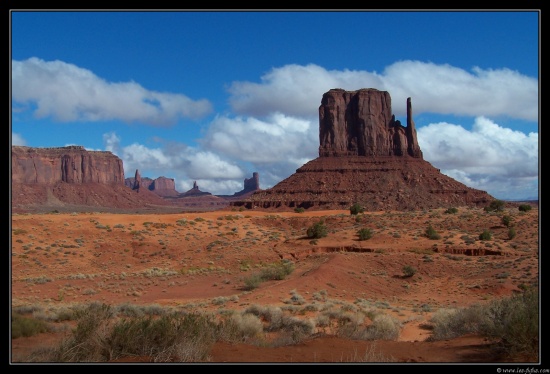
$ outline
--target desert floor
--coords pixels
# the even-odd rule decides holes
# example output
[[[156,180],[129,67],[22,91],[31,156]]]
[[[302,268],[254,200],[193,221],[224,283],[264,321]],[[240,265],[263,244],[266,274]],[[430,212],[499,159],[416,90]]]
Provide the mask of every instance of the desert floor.
[[[391,341],[367,341],[344,339],[323,331],[297,344],[277,347],[265,347],[247,344],[216,343],[210,354],[209,363],[338,363],[353,362],[368,349],[374,349],[398,363],[505,363],[510,361],[495,353],[492,343],[480,336],[470,335],[442,341],[428,341],[430,329],[426,328],[433,313],[442,308],[460,308],[512,295],[525,286],[539,286],[539,211],[537,207],[522,213],[516,208],[507,208],[505,214],[511,215],[517,235],[508,240],[508,228],[501,223],[502,213],[490,213],[478,208],[460,208],[456,214],[447,214],[444,209],[413,212],[368,212],[355,216],[348,211],[276,212],[248,210],[242,211],[185,212],[169,214],[119,214],[98,212],[26,214],[13,214],[11,225],[11,308],[29,305],[41,305],[45,308],[96,301],[112,304],[124,303],[194,308],[198,310],[233,309],[242,310],[253,305],[294,307],[330,302],[338,305],[366,303],[399,319],[403,325],[399,338]],[[269,281],[252,290],[244,290],[244,280],[267,264],[277,263],[283,259],[292,260],[296,269],[283,280]],[[32,337],[11,339],[11,362],[22,362],[32,350],[59,342],[64,333],[44,333]],[[306,235],[307,228],[321,219],[327,227],[329,234],[313,243]],[[356,232],[362,228],[371,228],[373,238],[360,241]],[[430,225],[440,234],[441,240],[431,240],[423,234]],[[486,228],[494,234],[490,241],[479,240],[479,235]],[[415,267],[416,274],[405,277],[405,266]]]

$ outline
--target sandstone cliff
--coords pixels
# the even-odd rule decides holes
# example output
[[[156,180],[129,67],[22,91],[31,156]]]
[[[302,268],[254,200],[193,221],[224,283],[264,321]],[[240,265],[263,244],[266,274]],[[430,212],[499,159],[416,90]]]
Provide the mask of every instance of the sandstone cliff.
[[[58,182],[79,183],[124,184],[124,173],[122,160],[110,152],[104,151],[87,151],[81,146],[72,146],[56,148],[36,148],[20,146],[12,146],[12,182],[30,184],[54,184]]]
[[[350,156],[401,156],[408,155],[413,157],[422,158],[422,153],[417,141],[415,125],[412,119],[412,109],[410,97],[407,101],[407,126],[403,127],[392,113],[391,98],[388,92],[374,89],[363,89],[356,91],[345,91],[341,89],[332,89],[324,94],[319,109],[319,136],[320,140],[319,157]]]

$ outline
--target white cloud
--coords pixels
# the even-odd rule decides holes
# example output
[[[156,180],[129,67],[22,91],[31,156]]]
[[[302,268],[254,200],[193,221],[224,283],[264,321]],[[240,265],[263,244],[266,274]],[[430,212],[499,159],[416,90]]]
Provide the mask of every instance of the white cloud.
[[[417,129],[418,141],[425,160],[441,170],[441,172],[471,187],[480,189],[503,196],[514,196],[518,198],[538,196],[539,146],[539,133],[531,133],[527,135],[521,132],[502,127],[485,117],[476,117],[471,132],[460,126],[443,122],[428,125]]]
[[[24,146],[26,145],[26,141],[25,140],[21,135],[21,134],[16,133],[12,133],[11,136],[11,141],[13,146]]]
[[[314,126],[313,121],[296,118],[279,113],[270,114],[265,120],[250,117],[244,118],[240,117],[234,118],[219,116],[214,119],[201,143],[206,149],[223,154],[229,157],[257,164],[267,163],[288,162],[296,164],[302,162],[304,158],[313,158],[317,156],[319,143],[318,136],[318,121]]]
[[[162,146],[153,149],[137,143],[126,146],[120,144],[121,140],[115,132],[103,134],[105,149],[112,152],[122,159],[126,177],[134,176],[136,169],[140,171],[141,176],[155,179],[162,176],[174,179],[176,184],[184,187],[188,186],[185,191],[177,191],[184,192],[192,187],[192,180],[202,180],[204,185],[213,189],[211,190],[201,190],[215,194],[232,194],[242,189],[244,173],[239,166],[232,163],[211,152],[172,142],[163,142],[162,139],[157,139]],[[225,190],[239,184],[238,190]],[[241,178],[240,182],[234,181]]]
[[[211,112],[212,108],[210,102],[206,100],[195,101],[184,95],[151,91],[134,82],[113,83],[105,81],[88,70],[62,61],[45,61],[34,57],[23,61],[12,61],[12,98],[18,105],[32,103],[36,105],[35,116],[41,118],[50,116],[60,121],[87,121],[120,120],[126,122],[140,122],[156,125],[174,124],[179,118],[199,118]]]
[[[216,178],[231,179],[244,177],[244,174],[238,166],[233,165],[228,162],[223,160],[216,154],[209,152],[199,151],[201,152],[193,152],[187,156],[188,166],[186,169],[186,173],[193,179],[203,179]]]
[[[446,64],[440,65],[424,62],[407,60],[394,63],[386,68],[382,75],[375,72],[342,70],[327,70],[322,67],[312,64],[304,66],[296,65],[288,65],[273,69],[261,78],[261,83],[243,82],[233,82],[229,89],[231,96],[229,101],[236,112],[244,115],[261,116],[276,112],[280,112],[291,116],[308,117],[317,113],[323,93],[333,88],[343,88],[347,90],[354,90],[362,88],[374,88],[390,92],[392,99],[392,111],[398,116],[406,114],[406,99],[411,96],[415,114],[425,112],[463,116],[505,116],[533,121],[538,121],[538,80],[508,69],[496,69],[484,70],[474,66],[471,72]]]
[[[242,82],[233,82],[228,90],[231,95],[229,101],[234,111],[238,113],[254,116],[264,116],[276,112],[280,112],[290,116],[307,117],[315,116],[319,107],[323,93],[333,88],[344,88],[348,91],[368,87],[381,87],[382,83],[376,74],[364,71],[336,70],[329,71],[315,64],[311,64],[304,66],[292,64],[273,69],[261,78],[262,83]]]

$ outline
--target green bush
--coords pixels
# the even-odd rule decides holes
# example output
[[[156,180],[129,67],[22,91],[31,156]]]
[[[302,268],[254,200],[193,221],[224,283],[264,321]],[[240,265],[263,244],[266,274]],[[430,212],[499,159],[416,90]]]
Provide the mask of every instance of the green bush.
[[[434,228],[431,225],[426,229],[425,236],[432,240],[439,240],[441,237]]]
[[[359,204],[358,203],[354,203],[350,208],[350,214],[352,215],[356,215],[364,212],[364,208]]]
[[[485,229],[479,236],[479,239],[482,240],[491,240],[492,238],[492,234],[489,230]]]
[[[302,207],[298,207],[293,210],[297,213],[304,213],[305,211],[306,210]]]
[[[18,313],[13,313],[11,317],[11,338],[16,339],[20,337],[28,337],[36,335],[48,331],[48,324],[44,321],[29,317],[26,317]]]
[[[286,278],[286,276],[290,274],[294,271],[295,267],[293,262],[288,260],[282,260],[281,262],[269,265],[263,268],[258,272],[244,279],[244,290],[252,290],[259,287],[262,282],[269,280],[282,280]]]
[[[407,266],[404,266],[402,270],[403,270],[404,277],[411,277],[415,274],[417,270],[413,266],[409,265],[405,265]]]
[[[512,224],[512,220],[513,220],[511,216],[505,215],[501,218],[501,222],[504,226],[508,227]]]
[[[516,234],[516,231],[514,227],[510,227],[508,231],[508,239],[510,239],[511,241],[511,239],[515,238]]]
[[[495,211],[503,211],[505,206],[505,202],[501,200],[493,200],[489,205],[484,208],[484,210],[488,212]]]
[[[373,234],[372,230],[368,228],[363,228],[358,231],[359,240],[367,240],[371,238],[372,238]]]
[[[317,239],[325,237],[328,235],[328,231],[327,227],[324,223],[323,221],[319,221],[308,228],[306,233],[308,238],[313,239]]]
[[[454,207],[450,207],[452,208],[449,208],[443,213],[448,214],[456,214],[458,211],[458,209]]]
[[[524,212],[530,211],[532,208],[532,206],[528,204],[521,204],[520,206],[519,204],[518,210]]]

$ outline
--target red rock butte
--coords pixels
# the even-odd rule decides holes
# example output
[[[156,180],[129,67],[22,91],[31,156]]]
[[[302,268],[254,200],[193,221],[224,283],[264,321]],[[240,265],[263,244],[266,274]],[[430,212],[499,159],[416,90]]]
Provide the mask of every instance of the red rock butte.
[[[307,208],[320,209],[347,209],[356,202],[368,211],[391,210],[412,210],[459,206],[484,206],[495,199],[486,192],[471,188],[443,174],[424,159],[418,141],[412,114],[411,98],[407,99],[407,122],[405,127],[392,114],[390,93],[369,88],[355,91],[346,91],[342,89],[331,89],[323,95],[319,109],[319,157],[306,163],[293,174],[270,189],[258,191],[246,199],[232,202],[231,206],[270,209]]]

